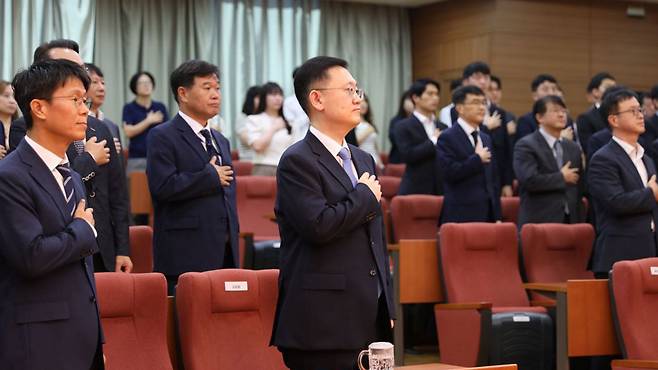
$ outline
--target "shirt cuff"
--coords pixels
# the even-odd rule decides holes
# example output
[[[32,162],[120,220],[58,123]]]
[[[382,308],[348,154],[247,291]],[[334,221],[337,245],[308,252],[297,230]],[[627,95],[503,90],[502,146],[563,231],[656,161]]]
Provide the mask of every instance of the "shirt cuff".
[[[95,238],[97,238],[98,235],[96,230],[94,226],[89,222],[88,221],[83,219],[90,227],[91,228]]]

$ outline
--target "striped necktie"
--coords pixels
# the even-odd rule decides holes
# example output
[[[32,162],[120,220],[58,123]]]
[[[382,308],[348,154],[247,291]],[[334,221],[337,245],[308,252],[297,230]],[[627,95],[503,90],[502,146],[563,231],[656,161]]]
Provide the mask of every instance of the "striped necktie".
[[[64,163],[57,166],[56,168],[61,175],[63,179],[63,185],[65,194],[66,208],[69,212],[72,217],[76,208],[74,192],[75,192],[71,175],[71,170],[68,163]]]
[[[215,148],[213,144],[212,137],[210,131],[203,128],[200,132],[203,137],[204,137],[205,141],[205,148],[211,159],[214,156],[218,157],[217,161],[221,166],[222,162],[222,159],[220,155]]]

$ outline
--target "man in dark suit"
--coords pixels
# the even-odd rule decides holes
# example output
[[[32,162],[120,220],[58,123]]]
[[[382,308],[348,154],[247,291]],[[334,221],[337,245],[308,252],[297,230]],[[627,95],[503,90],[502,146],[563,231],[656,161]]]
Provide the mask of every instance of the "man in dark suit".
[[[497,189],[497,179],[496,158],[493,149],[491,138],[485,133],[480,131],[480,123],[484,119],[486,108],[486,99],[483,91],[475,86],[464,86],[454,91],[452,99],[459,116],[457,123],[442,133],[437,142],[439,166],[443,169],[444,187],[444,203],[439,223],[456,222],[492,222],[501,220],[500,195]]]
[[[645,130],[643,114],[637,97],[633,91],[626,89],[621,89],[606,95],[601,105],[600,109],[610,125],[613,137],[611,141],[594,154],[590,163],[588,179],[590,192],[595,210],[597,235],[592,260],[592,270],[597,278],[607,278],[609,271],[614,263],[621,260],[631,260],[656,256],[656,222],[658,218],[658,184],[656,184],[656,171],[653,161],[645,154],[642,146],[638,144],[638,138]]]
[[[220,109],[219,72],[217,66],[198,60],[192,60],[182,64],[172,72],[170,79],[171,89],[179,106],[179,112],[172,120],[153,128],[149,135],[146,171],[154,208],[154,258],[155,270],[165,274],[169,288],[169,294],[173,294],[179,275],[185,272],[238,267],[238,221],[236,205],[235,183],[233,175],[229,142],[222,134],[210,128],[207,121],[217,115]]]
[[[601,72],[592,77],[588,85],[587,90],[595,103],[589,110],[582,114],[577,119],[577,126],[578,136],[580,140],[581,146],[587,157],[589,157],[589,139],[597,132],[607,127],[607,124],[601,116],[601,114],[598,110],[601,104],[601,100],[606,90],[616,84],[615,78],[607,72]]]
[[[88,198],[88,205],[95,210],[96,228],[98,232],[98,242],[101,252],[93,257],[95,272],[131,272],[133,264],[130,258],[129,241],[129,222],[130,212],[127,188],[121,158],[113,149],[113,137],[105,125],[95,118],[89,117],[87,121],[86,139],[75,141],[67,150],[68,158],[72,169],[82,176]],[[71,40],[55,40],[41,45],[34,51],[34,62],[50,59],[66,59],[84,67],[80,54],[78,44]],[[10,138],[19,143],[25,135],[25,119],[19,119],[13,124]]]
[[[567,107],[559,96],[549,95],[535,101],[533,111],[540,126],[538,130],[523,138],[516,144],[514,151],[514,169],[519,182],[521,200],[518,223],[519,228],[526,223],[578,223],[584,220],[581,208],[581,201],[583,194],[583,182],[579,174],[583,172],[582,153],[577,144],[572,141],[561,139],[560,134],[567,124]]]
[[[278,301],[271,343],[279,348],[288,367],[292,369],[355,369],[358,352],[374,341],[391,341],[391,331],[394,308],[388,258],[380,206],[381,190],[374,174],[376,164],[370,155],[345,142],[345,134],[360,122],[360,105],[363,95],[343,60],[330,57],[315,57],[303,63],[295,78],[295,93],[311,120],[311,128],[305,139],[291,146],[282,156],[277,173],[277,197],[275,210],[282,239]]]
[[[422,194],[443,195],[441,171],[437,163],[436,142],[442,130],[447,129],[446,125],[436,120],[435,113],[439,103],[440,86],[438,82],[428,79],[420,79],[413,83],[409,90],[415,106],[414,111],[410,117],[403,120],[396,125],[395,137],[401,159],[406,165],[405,173],[402,178],[398,194],[402,195],[413,194]]]
[[[109,130],[112,136],[114,148],[121,159],[123,159],[122,146],[119,126],[109,119],[100,108],[104,104],[105,98],[105,82],[104,75],[100,68],[94,64],[90,63],[84,63],[90,75],[91,83],[87,93],[87,97],[91,102],[89,115],[103,122]]]
[[[0,349],[0,361],[2,369],[38,370],[42,369],[83,370],[103,368],[102,341],[91,255],[99,250],[95,239],[94,218],[91,209],[85,209],[85,192],[80,176],[68,167],[66,150],[73,141],[83,139],[85,135],[87,110],[83,100],[89,80],[85,71],[73,62],[47,60],[35,64],[16,75],[13,82],[19,107],[25,116],[28,134],[15,151],[0,162],[0,202],[3,206],[3,218],[0,224]]]

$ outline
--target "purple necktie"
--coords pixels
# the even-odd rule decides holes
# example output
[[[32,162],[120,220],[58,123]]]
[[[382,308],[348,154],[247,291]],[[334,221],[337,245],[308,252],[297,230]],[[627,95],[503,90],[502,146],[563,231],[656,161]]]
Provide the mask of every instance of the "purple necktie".
[[[356,186],[357,180],[353,170],[353,164],[352,164],[350,151],[346,147],[342,147],[338,154],[338,156],[342,159],[343,163],[342,166],[345,171],[349,177],[351,181],[353,186]]]

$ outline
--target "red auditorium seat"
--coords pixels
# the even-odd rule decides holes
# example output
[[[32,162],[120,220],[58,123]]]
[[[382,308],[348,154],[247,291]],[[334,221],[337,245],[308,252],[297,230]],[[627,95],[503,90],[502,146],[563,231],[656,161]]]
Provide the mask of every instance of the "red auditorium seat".
[[[517,225],[520,202],[520,198],[516,196],[511,197],[501,197],[501,204],[502,222],[511,222]]]
[[[425,195],[418,194],[412,195],[397,196],[392,199],[391,206],[391,218],[393,229],[393,237],[396,242],[402,239],[436,239],[436,234],[438,230],[438,221],[441,211],[443,203],[443,196]]]
[[[404,173],[406,168],[406,164],[396,164],[388,163],[384,168],[383,175],[389,176],[402,177]]]
[[[278,270],[248,270],[227,269],[196,273],[186,273],[180,276],[177,288],[176,306],[178,311],[179,332],[185,370],[286,369],[279,351],[274,347],[269,346],[278,292]]]
[[[381,162],[384,166],[388,164],[389,162],[389,154],[384,152],[380,152],[379,154],[381,161]]]
[[[271,240],[276,240],[280,238],[277,224],[270,219],[274,214],[274,208],[276,196],[276,181],[275,177],[265,176],[240,176],[236,178],[236,192],[238,213],[240,228],[241,232],[245,232],[254,233],[254,241]]]
[[[389,176],[379,176],[378,179],[380,183],[382,194],[382,198],[384,198],[390,202],[394,196],[397,196],[401,181],[401,177]]]
[[[146,273],[153,272],[153,246],[152,248],[153,231],[150,226],[129,226],[129,232],[130,256],[133,263],[133,273]]]
[[[570,279],[594,279],[592,272],[587,270],[587,266],[595,236],[594,228],[589,224],[525,224],[521,231],[521,241],[522,253],[527,281],[531,283],[550,283],[565,282]],[[534,298],[539,300],[542,296],[532,292]]]
[[[252,174],[253,169],[254,165],[253,162],[249,161],[233,160],[232,165],[234,172],[234,176],[248,176]]]
[[[437,304],[435,310],[439,347],[442,362],[464,366],[484,365],[478,355],[480,348],[486,348],[489,338],[481,337],[481,330],[488,331],[482,325],[491,322],[491,314],[506,312],[530,312],[547,313],[545,307],[531,307],[523,285],[518,266],[517,227],[511,223],[450,223],[442,225],[439,233],[441,262],[446,297],[448,304]]]
[[[152,225],[153,221],[153,212],[152,201],[148,184],[148,180],[145,172],[133,172],[129,174],[129,189],[131,212],[133,214],[145,214],[149,215],[149,224]]]
[[[632,261],[620,261],[613,265],[610,281],[612,308],[618,340],[623,356],[627,360],[613,360],[612,368],[618,370],[636,368],[649,368],[658,369],[658,321],[655,316],[658,311],[658,258],[648,258]],[[632,362],[643,362],[637,365]]]
[[[231,151],[231,157],[232,161],[240,160],[239,151],[235,149]]]
[[[163,275],[158,273],[138,274],[108,273],[95,273],[99,308],[105,341],[103,348],[107,361],[106,370],[171,370],[172,366],[167,345],[167,296],[166,281]]]

